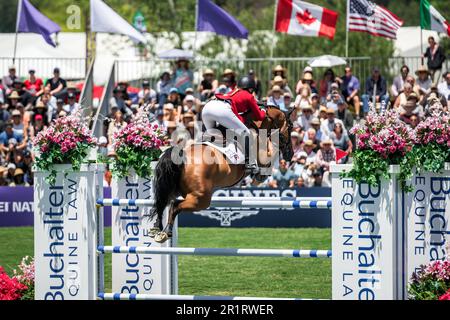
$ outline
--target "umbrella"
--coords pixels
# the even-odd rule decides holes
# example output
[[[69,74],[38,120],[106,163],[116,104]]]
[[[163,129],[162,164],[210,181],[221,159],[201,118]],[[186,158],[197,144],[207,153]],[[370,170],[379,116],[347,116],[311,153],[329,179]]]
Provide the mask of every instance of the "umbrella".
[[[340,65],[344,65],[348,62],[342,58],[336,56],[328,55],[325,55],[317,57],[311,59],[308,63],[311,67],[331,67]]]
[[[193,58],[193,52],[179,49],[173,49],[169,50],[158,53],[158,57],[161,59],[172,60],[182,59],[186,59],[189,60]]]

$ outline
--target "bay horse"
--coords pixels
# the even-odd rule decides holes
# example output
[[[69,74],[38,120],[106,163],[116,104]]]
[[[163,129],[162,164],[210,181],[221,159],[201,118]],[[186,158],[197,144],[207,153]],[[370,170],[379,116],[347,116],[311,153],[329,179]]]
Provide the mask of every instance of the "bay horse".
[[[177,215],[182,211],[193,212],[207,209],[210,205],[214,188],[225,188],[233,186],[240,182],[245,176],[245,164],[230,165],[225,156],[220,152],[210,146],[197,144],[188,146],[180,152],[180,157],[184,157],[181,164],[174,163],[172,154],[180,151],[173,147],[165,151],[159,160],[154,172],[153,186],[155,201],[150,217],[157,217],[154,225],[150,230],[150,236],[154,238],[156,242],[162,243],[168,240],[172,235],[173,224]],[[273,134],[279,134],[279,149],[285,153],[290,144],[290,129],[286,115],[277,108],[268,106],[265,119],[261,121],[255,121],[251,116],[247,116],[246,125],[251,129],[259,130],[264,129],[268,132],[272,132],[272,136],[267,139],[268,146],[262,150],[258,145],[257,153],[259,166],[263,167],[271,162],[272,154],[272,142]],[[164,211],[170,203],[168,222],[164,229],[162,224]],[[206,154],[214,160],[205,162],[201,159],[193,159]],[[196,153],[193,146],[197,146]],[[177,199],[180,195],[183,199]]]

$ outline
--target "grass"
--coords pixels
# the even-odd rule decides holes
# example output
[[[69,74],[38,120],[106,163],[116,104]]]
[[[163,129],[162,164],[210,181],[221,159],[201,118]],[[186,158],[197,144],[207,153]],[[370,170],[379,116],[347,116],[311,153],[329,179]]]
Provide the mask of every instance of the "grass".
[[[315,259],[236,257],[218,257],[180,256],[178,260],[179,268],[179,294],[209,295],[257,296],[264,297],[294,297],[331,299],[331,259]],[[179,228],[179,247],[263,248],[278,249],[329,249],[331,245],[331,229],[270,229],[262,228],[248,229],[216,228]],[[24,255],[33,255],[33,228],[0,228],[0,263],[10,275]],[[105,288],[111,288],[111,255],[107,255],[105,261]],[[110,229],[105,229],[105,244],[110,244]]]

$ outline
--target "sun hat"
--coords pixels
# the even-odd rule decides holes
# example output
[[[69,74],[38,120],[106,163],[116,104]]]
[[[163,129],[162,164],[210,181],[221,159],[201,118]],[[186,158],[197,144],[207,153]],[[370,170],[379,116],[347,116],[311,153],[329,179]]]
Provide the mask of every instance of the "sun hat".
[[[328,108],[326,111],[327,114],[335,114],[335,110],[332,108]]]
[[[306,81],[310,81],[313,80],[312,74],[308,72],[306,73],[304,73],[303,78],[302,80]]]
[[[304,146],[306,146],[314,148],[316,147],[316,143],[315,145],[314,142],[311,140],[307,140],[304,144]]]
[[[179,90],[177,88],[173,87],[172,87],[169,92],[170,94],[175,93],[179,93]]]
[[[275,84],[272,88],[272,92],[281,92],[281,90],[280,86],[276,85]]]
[[[20,99],[20,96],[17,91],[13,91],[10,95],[9,98],[12,99]]]
[[[273,73],[277,72],[281,72],[285,73],[286,72],[286,68],[282,67],[281,65],[277,65],[273,70]]]
[[[21,168],[17,168],[16,170],[15,168],[14,176],[23,175],[24,173],[24,172]]]
[[[300,136],[298,132],[294,131],[292,132],[291,133],[291,137],[294,137],[299,138]]]
[[[12,169],[10,170],[15,170],[16,169],[16,165],[13,163],[9,163],[7,167],[8,170]]]
[[[314,118],[309,122],[313,125],[319,125],[321,124],[319,119],[318,118]]]
[[[211,69],[207,68],[203,73],[203,76],[208,75],[214,75],[214,71]]]
[[[15,109],[15,110],[12,111],[11,115],[14,116],[21,116],[21,112],[20,111]]]
[[[418,77],[420,73],[425,73],[430,74],[430,72],[425,65],[421,65],[416,71],[415,73]]]
[[[98,141],[100,145],[101,144],[105,144],[108,143],[107,138],[105,136],[101,136]]]
[[[234,76],[235,72],[231,69],[228,68],[224,70],[223,75],[233,74]]]
[[[193,101],[195,101],[195,97],[192,95],[187,95],[185,99],[187,101],[195,102]]]

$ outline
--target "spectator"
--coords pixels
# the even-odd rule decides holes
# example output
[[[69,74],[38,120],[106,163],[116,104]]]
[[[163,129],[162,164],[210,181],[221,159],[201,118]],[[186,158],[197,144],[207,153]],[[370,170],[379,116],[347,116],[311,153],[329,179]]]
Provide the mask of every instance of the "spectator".
[[[29,134],[30,140],[33,140],[37,135],[41,131],[46,129],[46,127],[44,123],[44,119],[42,115],[43,114],[36,114],[33,119],[32,123],[29,127]]]
[[[403,106],[400,110],[400,120],[411,126],[414,119],[412,119],[413,117],[414,116],[421,120],[423,116],[423,110],[421,110],[422,107],[417,105],[417,101],[411,98],[411,94],[407,102],[404,107]]]
[[[108,129],[108,141],[110,145],[113,144],[114,140],[114,133],[119,132],[126,127],[127,123],[126,123],[123,118],[123,114],[119,109],[114,115],[114,119],[110,123]]]
[[[412,93],[413,93],[413,89],[412,85],[408,82],[406,82],[403,87],[403,90],[397,98],[394,103],[394,107],[395,109],[403,106],[406,104],[408,96]]]
[[[337,90],[331,92],[331,100],[327,102],[327,109],[332,109],[336,112],[338,109],[338,104],[343,101],[341,98],[341,96]]]
[[[24,89],[24,87],[23,83],[19,80],[15,80],[13,84],[13,92],[17,92],[18,96],[19,94],[19,98],[18,102],[23,104],[23,105],[27,106],[32,104],[34,99],[31,94]]]
[[[312,68],[308,66],[304,69],[302,79],[298,81],[297,85],[296,86],[296,93],[300,95],[301,90],[305,84],[308,84],[312,92],[318,94],[317,88],[315,83],[313,79],[313,72]]]
[[[256,98],[258,101],[261,97],[262,99],[262,84],[258,77],[256,75],[254,70],[252,69],[250,69],[248,73],[248,76],[255,81],[256,85],[256,87],[254,91],[255,96],[256,94]]]
[[[446,57],[444,50],[435,40],[431,35],[428,39],[429,46],[426,50],[424,55],[427,59],[427,66],[431,73],[431,78],[433,82],[436,78],[438,82],[441,77],[442,71],[442,67]]]
[[[327,119],[327,110],[328,110],[326,106],[321,105],[319,109],[319,114],[318,116],[321,123],[325,120]]]
[[[6,178],[7,184],[8,186],[14,183],[14,177],[16,169],[16,165],[13,163],[9,163],[7,166]]]
[[[331,164],[336,163],[336,151],[333,145],[332,140],[328,138],[321,142],[320,149],[317,153],[317,157],[316,161],[317,165],[320,169],[323,174],[322,177],[322,186],[331,187],[331,183],[330,166]]]
[[[393,83],[391,87],[391,91],[393,99],[396,100],[397,98],[403,90],[403,88],[405,84],[410,71],[408,66],[407,65],[403,65],[400,70],[400,75],[394,78]]]
[[[275,77],[272,82],[273,87],[274,86],[276,85],[280,86],[281,89],[283,93],[289,93],[292,97],[292,91],[288,85],[285,79],[284,79],[280,76],[275,76]]]
[[[319,113],[320,106],[319,95],[314,93],[310,95],[311,105],[313,109],[313,115],[317,117]]]
[[[291,133],[291,144],[294,157],[295,157],[297,153],[303,152],[302,143],[302,138],[298,132],[294,131],[292,132]]]
[[[0,134],[0,151],[7,153],[11,151],[11,141],[9,140],[15,140],[14,147],[18,150],[22,150],[26,147],[26,143],[23,138],[23,135],[19,133],[14,131],[14,125],[12,121],[11,121],[6,124],[5,129],[6,130],[1,133]]]
[[[167,130],[167,127],[168,121],[165,121],[164,118],[164,112],[162,109],[158,109],[156,112],[155,117],[156,115],[156,120],[152,122],[152,125],[158,125],[159,128],[164,132],[168,131]]]
[[[183,115],[179,115],[175,109],[173,104],[169,103],[168,103],[163,107],[164,113],[164,120],[167,121],[179,122],[180,119],[181,121],[181,116]]]
[[[321,130],[321,123],[319,119],[320,118],[313,118],[311,121],[311,126],[316,132],[316,136],[315,143],[320,143],[322,139],[323,135],[322,131]]]
[[[305,170],[307,155],[303,150],[296,155],[295,154],[292,160],[293,162],[292,170],[294,171],[294,175],[297,177],[302,177],[303,173],[304,169]]]
[[[174,87],[170,89],[168,98],[167,99],[166,104],[171,104],[178,109],[179,106],[181,110],[181,108],[182,102],[181,97],[177,88]]]
[[[340,163],[346,163],[348,160],[349,155],[351,155],[353,147],[353,144],[347,133],[344,129],[341,124],[337,123],[335,127],[333,132],[330,134],[330,138],[334,145],[336,149],[337,148],[342,150],[348,153],[348,154],[345,158],[341,159]]]
[[[188,127],[190,122],[193,122],[195,117],[193,113],[191,112],[186,112],[182,117],[182,127],[187,129]]]
[[[0,186],[8,186],[8,183],[6,179],[7,172],[7,168],[3,167],[5,166],[0,166]]]
[[[236,75],[234,71],[230,69],[225,69],[225,72],[224,70],[223,75],[224,79],[228,79],[225,82],[226,85],[230,92],[236,89],[237,84]]]
[[[374,108],[376,107],[376,103],[380,103],[387,108],[389,101],[389,97],[387,93],[387,89],[386,80],[382,77],[378,68],[374,68],[372,71],[372,76],[367,79],[365,87],[365,93],[362,97],[363,103],[363,111],[365,115],[369,112],[369,101],[372,101]],[[372,99],[375,98],[375,101]]]
[[[82,109],[79,108],[81,108],[80,104],[76,102],[76,95],[73,93],[69,93],[68,96],[68,104],[64,106],[63,110],[68,114],[71,115],[77,114],[76,113]],[[56,113],[59,114],[59,112]]]
[[[283,95],[284,101],[284,105],[287,110],[290,111],[293,109],[294,105],[292,102],[292,96],[289,92],[285,92]]]
[[[297,120],[300,125],[305,131],[312,127],[311,126],[311,121],[314,117],[313,114],[313,110],[311,105],[307,104],[302,106],[302,114]]]
[[[24,172],[22,169],[18,168],[15,170],[14,177],[12,183],[9,184],[9,186],[23,186],[27,187],[31,186],[29,184],[25,182],[24,177]]]
[[[318,146],[311,140],[307,140],[304,144],[303,149],[304,147],[304,151],[307,155],[306,164],[315,163],[316,159],[316,154],[314,151],[314,149]]]
[[[287,110],[284,105],[284,97],[282,96],[282,92],[281,88],[277,85],[276,85],[272,87],[271,92],[271,93],[268,100],[267,105],[280,107],[279,108],[283,111],[286,112]]]
[[[108,153],[108,140],[105,136],[101,136],[98,140],[97,147],[97,152],[99,156],[106,158]]]
[[[304,177],[298,177],[296,183],[295,187],[296,186],[298,188],[302,188],[306,187],[305,182],[303,178]]]
[[[189,108],[189,110],[193,111],[194,106],[203,104],[201,103],[203,102],[199,99],[195,97],[195,93],[193,88],[187,88],[185,92],[186,94],[185,98],[182,102],[182,103],[185,107],[186,103],[186,98],[189,96],[191,96],[190,99],[191,102],[193,102],[192,107],[193,108]],[[187,112],[186,110],[185,112]],[[192,99],[193,97],[193,100]]]
[[[218,81],[214,78],[214,71],[211,69],[206,69],[203,73],[203,79],[198,87],[198,92],[200,93],[201,101],[205,101],[213,97],[215,92],[219,85]]]
[[[80,91],[75,83],[76,82],[69,82],[67,83],[66,94],[66,98],[69,94],[73,94],[76,98],[77,101],[79,101],[80,96],[81,92]]]
[[[417,77],[416,82],[419,91],[420,97],[422,97],[427,94],[429,93],[432,82],[431,78],[430,77],[430,72],[425,66],[421,66],[415,73]]]
[[[0,131],[3,131],[4,129],[5,123],[9,120],[11,116],[7,109],[7,106],[5,105],[0,101]]]
[[[2,85],[3,85],[6,92],[6,95],[10,95],[13,89],[13,87],[14,81],[19,80],[18,76],[16,74],[16,67],[14,66],[10,66],[8,69],[8,75],[4,76],[2,80]]]
[[[159,81],[157,82],[156,89],[158,96],[158,100],[159,108],[163,109],[162,108],[163,106],[166,102],[166,100],[169,95],[170,90],[173,86],[173,84],[171,80],[171,77],[169,72],[163,72],[161,76]]]
[[[17,91],[12,91],[8,98],[9,102],[7,108],[9,110],[15,109],[17,104],[21,102],[20,101],[21,98]]]
[[[184,99],[185,91],[188,88],[193,87],[193,72],[190,70],[189,65],[189,61],[186,59],[182,58],[178,60],[176,64],[176,68],[174,72],[174,79],[173,84],[174,86],[178,91],[181,97],[181,101]]]
[[[355,114],[358,121],[360,118],[360,100],[358,95],[360,88],[360,83],[357,77],[353,76],[351,67],[347,66],[345,69],[345,75],[340,78],[335,79],[340,83],[341,87],[341,91],[344,98],[347,103],[353,105],[355,109]]]
[[[66,80],[62,79],[60,76],[60,70],[59,68],[55,68],[53,72],[53,78],[48,79],[45,85],[46,87],[50,89],[50,94],[55,97],[65,99],[67,91],[66,89],[67,85],[67,84]]]
[[[273,178],[270,185],[273,188],[278,188],[282,189],[293,188],[295,183],[296,178],[294,172],[290,169],[288,167],[288,163],[284,160],[280,160],[279,165],[279,167],[272,176]]]
[[[20,135],[24,136],[24,124],[22,120],[22,116],[19,110],[13,110],[11,114],[12,116],[13,130]]]
[[[294,105],[297,107],[301,108],[306,105],[311,105],[312,103],[310,96],[311,98],[311,90],[309,86],[305,85],[304,85],[300,91],[300,94],[296,97]]]
[[[322,102],[326,101],[326,100],[328,96],[331,92],[331,84],[335,82],[335,75],[332,69],[330,68],[325,71],[325,72],[321,81],[320,80],[319,89],[319,93],[320,99]]]
[[[348,105],[342,100],[338,102],[338,109],[336,114],[338,119],[342,121],[344,125],[346,131],[350,130],[353,126],[354,119],[352,114],[348,109]]]
[[[133,113],[132,111],[127,105],[125,101],[124,92],[124,88],[119,86],[117,86],[113,91],[113,98],[112,96],[109,102],[110,110],[114,108],[117,108],[121,113],[126,115],[126,117],[130,117]]]
[[[331,132],[333,132],[336,124],[339,123],[345,128],[345,127],[343,123],[340,119],[336,119],[336,117],[335,113],[333,109],[327,109],[327,119],[322,122],[321,126],[321,130],[324,136],[329,137],[330,137]]]
[[[277,65],[272,71],[273,78],[280,76],[282,79],[287,81],[287,74],[286,76],[287,71],[286,68],[282,67],[281,65]]]
[[[448,107],[450,107],[450,72],[446,72],[445,77],[445,81],[441,82],[438,86],[438,90],[441,95],[442,95],[447,99]]]
[[[312,142],[316,145],[320,144],[320,142],[317,138],[317,133],[316,129],[315,129],[311,127],[306,132],[304,136],[303,142],[305,142],[309,140],[314,141]]]
[[[447,100],[444,96],[440,94],[438,90],[438,86],[436,84],[432,84],[430,88],[430,92],[426,95],[424,97],[420,102],[420,104],[427,113],[428,114],[432,114],[428,112],[430,105],[433,101],[434,104],[434,100],[438,100],[443,107],[447,107]]]
[[[35,76],[35,70],[30,68],[29,73],[29,78],[26,80],[24,82],[25,89],[34,97],[39,97],[44,91],[43,92],[44,85],[42,79]]]
[[[142,84],[142,89],[138,92],[138,96],[137,96],[139,100],[143,99],[144,104],[153,106],[156,104],[157,100],[157,95],[156,91],[151,88],[150,87],[150,83],[148,80],[144,80]]]

